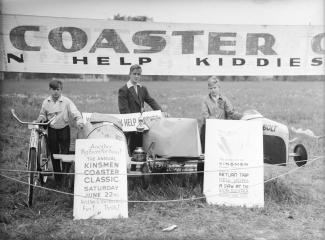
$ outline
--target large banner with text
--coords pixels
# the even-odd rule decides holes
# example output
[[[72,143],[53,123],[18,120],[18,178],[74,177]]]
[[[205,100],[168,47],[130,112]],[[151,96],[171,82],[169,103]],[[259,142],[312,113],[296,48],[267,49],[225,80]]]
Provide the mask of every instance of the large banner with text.
[[[205,170],[204,177],[204,192],[208,203],[232,206],[260,207],[264,207],[264,184],[263,151],[263,140],[262,123],[258,121],[247,121],[225,120],[207,119],[206,132]]]
[[[1,26],[0,31],[0,71],[19,72],[38,72],[92,74],[128,74],[130,64],[139,64],[143,66],[143,74],[150,75],[324,75],[325,37],[324,26],[232,25],[200,24],[185,24],[84,19],[14,15],[0,15]]]

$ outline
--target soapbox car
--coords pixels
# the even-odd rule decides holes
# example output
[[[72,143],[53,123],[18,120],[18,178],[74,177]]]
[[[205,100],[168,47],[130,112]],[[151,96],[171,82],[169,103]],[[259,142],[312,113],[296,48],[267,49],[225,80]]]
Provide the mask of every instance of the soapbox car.
[[[191,172],[201,170],[204,163],[204,155],[202,154],[199,133],[198,123],[196,119],[184,118],[146,118],[145,122],[141,114],[139,113],[135,129],[143,135],[143,146],[137,147],[133,153],[129,152],[128,165],[128,173],[131,175],[147,175],[145,173],[170,172]],[[289,146],[291,143],[289,139],[289,130],[287,126],[264,117],[258,111],[253,110],[245,112],[242,120],[249,121],[262,121],[263,127],[263,141],[264,163],[281,165],[285,166],[292,156],[298,166],[302,166],[306,163],[308,158],[306,149],[303,144],[298,144],[293,147],[293,153],[289,153]],[[121,141],[125,144],[127,150],[127,140],[118,115],[94,113],[87,120],[83,129],[78,134],[78,138],[88,139],[93,138],[112,138]],[[55,157],[65,161],[66,157],[56,154]]]

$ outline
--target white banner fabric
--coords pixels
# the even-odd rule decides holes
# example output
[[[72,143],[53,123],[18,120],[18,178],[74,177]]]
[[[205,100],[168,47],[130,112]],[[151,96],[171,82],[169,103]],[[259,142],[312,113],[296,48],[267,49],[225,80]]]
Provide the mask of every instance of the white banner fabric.
[[[186,24],[82,19],[13,15],[0,15],[1,26],[0,31],[0,71],[17,72],[38,72],[88,74],[128,74],[130,65],[139,64],[143,66],[143,74],[148,75],[301,75],[324,75],[325,34],[323,26],[238,25],[196,24]]]

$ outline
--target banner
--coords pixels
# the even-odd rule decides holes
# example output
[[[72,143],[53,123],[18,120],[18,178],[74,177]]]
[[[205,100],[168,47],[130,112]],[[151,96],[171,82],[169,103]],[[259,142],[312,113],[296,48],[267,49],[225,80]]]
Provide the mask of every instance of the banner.
[[[247,121],[225,120],[207,119],[206,132],[205,170],[204,177],[204,187],[203,191],[206,197],[208,203],[232,206],[264,207],[264,192],[263,141],[262,122],[258,121]]]
[[[148,75],[324,75],[325,35],[324,26],[292,26],[246,25],[183,24],[125,21],[82,19],[12,15],[0,15],[2,25],[0,31],[0,71],[18,72],[38,72],[92,74],[128,74],[130,65],[139,64],[143,66],[143,74]]]

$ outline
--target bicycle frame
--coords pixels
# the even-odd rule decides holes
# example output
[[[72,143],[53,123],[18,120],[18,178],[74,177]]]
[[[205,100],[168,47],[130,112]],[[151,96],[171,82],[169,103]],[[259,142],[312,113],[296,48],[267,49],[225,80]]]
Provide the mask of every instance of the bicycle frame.
[[[34,187],[39,184],[45,184],[47,176],[43,173],[47,170],[48,159],[49,153],[43,148],[45,147],[47,149],[46,142],[47,135],[46,130],[41,129],[40,126],[45,126],[49,125],[53,120],[54,122],[55,117],[51,119],[46,123],[28,122],[21,121],[17,116],[14,109],[12,109],[11,112],[14,118],[21,124],[28,125],[28,129],[31,130],[29,143],[28,158],[26,165],[29,171],[28,176],[28,185],[29,183],[27,194],[27,200],[28,206],[32,206],[33,201],[33,197]],[[42,144],[45,138],[45,146]],[[45,154],[43,157],[44,152],[45,151]]]
[[[38,134],[39,126],[37,125],[28,125],[28,129],[31,129],[30,139],[29,144],[29,148],[33,148],[37,149],[38,148],[39,132]]]

